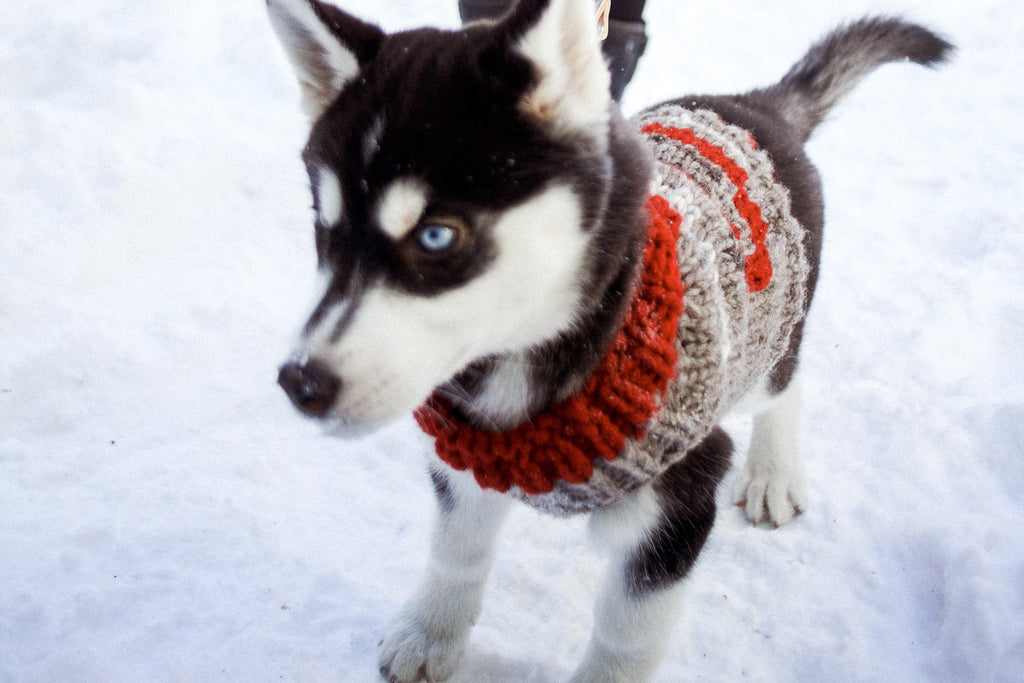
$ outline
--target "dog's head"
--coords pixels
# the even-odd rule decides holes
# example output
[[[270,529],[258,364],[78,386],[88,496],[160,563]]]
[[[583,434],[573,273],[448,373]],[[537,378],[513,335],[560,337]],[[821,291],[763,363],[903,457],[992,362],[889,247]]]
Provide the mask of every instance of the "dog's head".
[[[472,23],[458,32],[426,29],[390,34],[317,0],[267,0],[272,23],[298,75],[304,107],[313,124],[304,155],[314,197],[316,246],[323,293],[305,326],[292,359],[281,368],[279,381],[300,411],[357,429],[373,426],[415,408],[438,387],[477,360],[532,348],[572,328],[594,287],[587,262],[602,260],[595,228],[603,219],[612,171],[608,153],[611,108],[608,73],[601,56],[591,0],[524,0],[500,21]]]

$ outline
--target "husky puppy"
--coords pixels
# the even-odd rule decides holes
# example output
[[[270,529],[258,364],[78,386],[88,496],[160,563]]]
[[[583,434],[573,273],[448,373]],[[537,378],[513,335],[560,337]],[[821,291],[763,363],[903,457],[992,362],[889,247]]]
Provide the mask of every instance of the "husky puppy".
[[[312,188],[321,294],[278,381],[300,411],[346,433],[369,430],[411,410],[434,444],[429,468],[439,503],[430,570],[379,646],[380,673],[389,682],[440,681],[452,675],[480,606],[495,537],[510,500],[517,498],[554,514],[591,513],[592,529],[614,556],[596,605],[594,632],[573,681],[645,681],[653,675],[675,608],[677,592],[714,523],[716,487],[728,466],[732,445],[717,421],[746,397],[760,397],[748,456],[736,498],[754,523],[785,524],[805,505],[806,493],[798,449],[797,354],[817,275],[823,219],[821,183],[802,146],[835,102],[875,67],[890,61],[941,62],[951,46],[925,29],[893,19],[866,19],[841,28],[812,48],[776,85],[739,96],[692,96],[659,105],[626,122],[612,103],[590,0],[522,0],[503,17],[451,31],[424,29],[390,34],[318,0],[268,0],[270,19],[297,74],[311,131],[303,156]]]

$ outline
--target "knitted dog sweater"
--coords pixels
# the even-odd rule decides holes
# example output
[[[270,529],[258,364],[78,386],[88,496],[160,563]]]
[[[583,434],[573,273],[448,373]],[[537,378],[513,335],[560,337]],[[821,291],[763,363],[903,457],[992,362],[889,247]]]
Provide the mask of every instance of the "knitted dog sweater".
[[[803,230],[791,214],[789,191],[775,180],[771,161],[746,130],[724,123],[715,113],[668,104],[645,111],[633,119],[657,160],[656,177],[647,209],[651,221],[641,276],[622,327],[599,368],[579,393],[514,429],[501,432],[474,429],[459,418],[435,395],[415,415],[422,429],[434,437],[438,457],[458,470],[472,470],[480,486],[510,493],[554,515],[584,512],[610,504],[664,472],[707,436],[722,415],[765,376],[786,353],[793,328],[803,316],[808,265],[803,250]]]

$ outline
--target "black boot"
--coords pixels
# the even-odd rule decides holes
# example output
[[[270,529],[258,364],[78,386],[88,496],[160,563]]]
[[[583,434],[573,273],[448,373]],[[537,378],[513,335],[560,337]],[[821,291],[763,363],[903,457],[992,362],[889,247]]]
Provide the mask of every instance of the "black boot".
[[[627,84],[631,79],[647,44],[647,38],[644,21],[625,21],[612,18],[609,22],[608,37],[602,42],[602,51],[607,61],[611,75],[610,91],[614,100],[619,101]]]
[[[648,42],[643,20],[624,20],[613,18],[609,20],[609,34],[602,44],[602,51],[608,63],[611,74],[611,94],[616,101],[620,100],[626,86],[632,77],[638,62]],[[480,19],[492,19],[500,16],[512,5],[512,0],[458,0],[459,12],[463,23]],[[613,2],[613,12],[617,8]],[[638,4],[642,10],[643,2]]]
[[[460,16],[463,23],[466,23],[480,19],[493,19],[500,16],[513,4],[512,0],[459,0],[458,4]]]

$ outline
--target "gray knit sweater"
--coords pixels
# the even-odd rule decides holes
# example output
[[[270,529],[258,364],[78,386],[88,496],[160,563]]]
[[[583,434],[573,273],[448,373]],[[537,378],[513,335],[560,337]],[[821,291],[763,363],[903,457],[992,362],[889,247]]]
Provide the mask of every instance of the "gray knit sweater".
[[[707,436],[719,420],[773,368],[786,353],[793,328],[803,317],[808,266],[803,247],[803,230],[791,213],[789,191],[776,181],[768,154],[757,148],[749,132],[725,123],[711,110],[691,111],[672,104],[641,112],[633,121],[647,139],[658,165],[653,193],[664,197],[683,219],[676,251],[685,288],[684,310],[678,325],[676,376],[663,398],[661,407],[640,440],[627,440],[625,449],[615,460],[595,459],[592,478],[577,485],[557,480],[551,493],[531,495],[512,489],[523,501],[556,515],[583,512],[609,504],[661,474]]]

